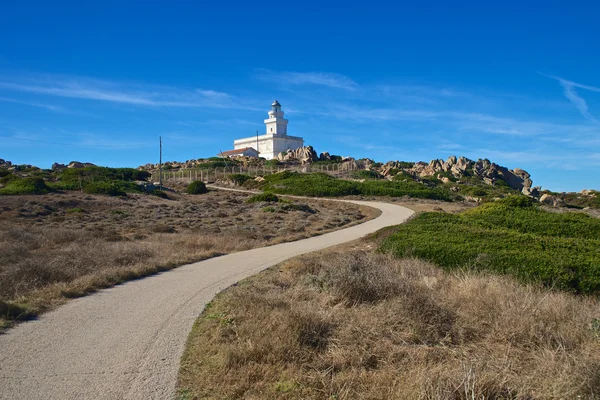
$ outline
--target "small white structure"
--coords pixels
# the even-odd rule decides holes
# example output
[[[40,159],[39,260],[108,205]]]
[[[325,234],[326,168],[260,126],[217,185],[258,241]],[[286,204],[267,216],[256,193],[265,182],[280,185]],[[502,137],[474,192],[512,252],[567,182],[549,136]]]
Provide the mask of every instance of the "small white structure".
[[[245,156],[246,157],[251,157],[258,158],[259,154],[258,155],[258,151],[251,147],[245,147],[247,148],[236,149],[223,152],[219,154],[219,156],[232,158]]]
[[[276,99],[272,104],[271,110],[268,113],[269,118],[264,120],[266,127],[266,134],[259,136],[240,139],[234,141],[234,149],[237,150],[251,147],[259,151],[259,156],[269,160],[277,157],[279,153],[303,147],[304,141],[301,137],[287,136],[287,128],[288,120],[283,118],[284,114],[279,103]]]

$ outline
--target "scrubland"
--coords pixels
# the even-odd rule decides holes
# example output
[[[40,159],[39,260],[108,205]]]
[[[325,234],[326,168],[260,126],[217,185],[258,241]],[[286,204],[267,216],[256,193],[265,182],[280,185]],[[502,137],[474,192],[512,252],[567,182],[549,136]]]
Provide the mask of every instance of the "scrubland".
[[[181,364],[179,387],[181,399],[527,399],[600,399],[600,304],[596,285],[599,266],[598,220],[582,214],[550,214],[538,208],[523,198],[511,198],[464,211],[457,206],[426,204],[419,215],[404,225],[388,228],[368,238],[331,250],[297,257],[228,288],[210,303],[194,326]]]
[[[600,394],[600,322],[599,300],[522,284],[509,277],[462,269],[446,272],[430,263],[410,258],[400,259],[361,250],[333,252],[301,256],[240,283],[220,294],[206,309],[191,333],[182,363],[179,384],[182,399],[276,399],[502,399],[597,398]]]
[[[192,262],[219,255],[316,235],[356,223],[375,216],[376,210],[346,204],[309,200],[292,200],[275,203],[246,203],[249,194],[215,191],[195,196],[170,193],[170,200],[142,194],[131,194],[126,197],[112,197],[74,192],[0,197],[0,320],[0,327],[9,325],[12,321],[30,318],[73,297],[81,296],[102,288]]]

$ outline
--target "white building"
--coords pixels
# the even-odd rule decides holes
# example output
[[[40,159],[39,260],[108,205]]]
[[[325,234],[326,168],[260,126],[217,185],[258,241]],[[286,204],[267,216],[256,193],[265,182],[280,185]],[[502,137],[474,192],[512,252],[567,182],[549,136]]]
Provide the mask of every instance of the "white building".
[[[234,149],[254,148],[258,150],[259,156],[269,160],[277,157],[279,153],[289,150],[294,150],[304,145],[304,141],[301,137],[287,136],[287,128],[288,120],[283,118],[284,114],[279,103],[276,99],[272,104],[272,108],[268,113],[269,118],[264,120],[266,127],[266,134],[258,136],[239,139],[234,141]]]
[[[253,148],[249,147],[246,148],[236,149],[223,152],[219,154],[220,156],[225,157],[233,158],[240,157],[251,157],[258,158],[259,156],[258,152]]]

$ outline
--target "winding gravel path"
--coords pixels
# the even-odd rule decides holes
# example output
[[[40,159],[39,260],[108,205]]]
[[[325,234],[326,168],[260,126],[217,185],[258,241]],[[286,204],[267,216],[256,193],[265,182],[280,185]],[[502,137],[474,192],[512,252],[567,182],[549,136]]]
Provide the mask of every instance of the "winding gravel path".
[[[375,202],[349,201],[356,204],[370,206],[381,210],[382,214],[377,218],[356,226],[315,237],[231,254],[183,266],[158,275],[126,283],[79,299],[75,299],[34,321],[23,323],[0,335],[0,399],[145,399],[172,399],[175,395],[175,387],[180,360],[188,334],[205,305],[220,291],[238,281],[292,257],[354,240],[387,226],[403,223],[413,214],[412,210],[391,204]]]

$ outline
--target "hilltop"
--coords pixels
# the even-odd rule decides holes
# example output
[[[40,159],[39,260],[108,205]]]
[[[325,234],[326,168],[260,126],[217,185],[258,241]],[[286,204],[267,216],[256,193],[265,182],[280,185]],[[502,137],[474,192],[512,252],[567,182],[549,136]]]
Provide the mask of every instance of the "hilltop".
[[[277,159],[268,160],[245,157],[226,159],[214,157],[206,159],[188,160],[184,162],[171,161],[163,163],[163,170],[168,171],[215,169],[237,171],[237,167],[256,169],[261,176],[252,179],[241,179],[247,188],[264,188],[263,177],[265,168],[269,168],[273,171],[294,170],[302,172],[333,171],[349,171],[345,174],[334,174],[338,178],[364,183],[366,181],[380,181],[379,186],[386,180],[391,182],[418,183],[425,189],[437,189],[448,192],[448,198],[479,203],[515,194],[527,196],[546,205],[554,207],[587,208],[600,208],[600,196],[596,190],[584,190],[578,193],[559,193],[533,186],[532,176],[522,168],[510,169],[486,159],[473,160],[466,157],[449,156],[446,160],[436,159],[427,162],[397,161],[378,162],[367,158],[358,159],[335,155],[325,152],[318,154],[312,146],[306,146],[301,148],[278,154]],[[157,174],[159,164],[147,164],[137,168]]]
[[[366,158],[358,159],[333,155],[327,152],[317,153],[311,145],[291,151],[280,153],[276,159],[268,160],[248,157],[232,158],[211,157],[183,161],[167,161],[161,165],[166,177],[179,176],[186,179],[192,179],[192,174],[175,175],[182,171],[195,171],[193,178],[228,185],[236,185],[251,189],[260,189],[289,194],[323,196],[336,196],[363,195],[427,198],[450,201],[486,202],[512,195],[521,195],[529,197],[543,204],[557,208],[600,209],[600,196],[597,190],[584,190],[578,193],[559,193],[533,186],[532,176],[522,168],[510,169],[486,159],[473,160],[466,157],[449,156],[446,160],[436,159],[428,161],[395,161],[379,162]],[[46,170],[30,165],[15,165],[0,158],[0,194],[29,194],[71,190],[113,195],[124,195],[129,192],[144,192],[163,196],[157,187],[159,164],[148,163],[137,168],[107,168],[88,163],[73,161],[67,164],[53,164],[52,169]],[[283,172],[287,174],[275,176],[270,175]]]

